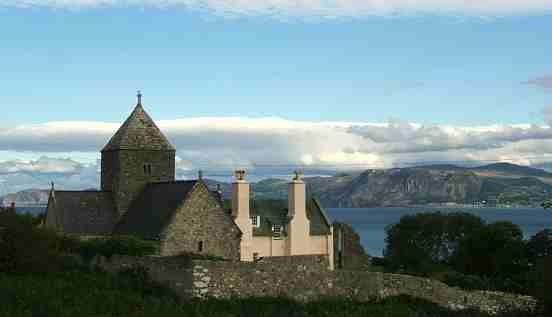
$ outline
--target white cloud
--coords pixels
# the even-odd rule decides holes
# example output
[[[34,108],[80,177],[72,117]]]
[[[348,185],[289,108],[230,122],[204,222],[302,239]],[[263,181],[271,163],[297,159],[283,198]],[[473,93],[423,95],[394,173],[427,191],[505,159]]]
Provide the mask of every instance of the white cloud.
[[[23,173],[51,173],[74,174],[79,173],[85,167],[80,163],[67,158],[67,159],[44,157],[42,157],[37,160],[16,160],[0,162],[0,174]]]
[[[536,14],[552,10],[552,2],[548,0],[417,0],[0,0],[0,5],[26,8],[31,7],[45,7],[71,9],[114,7],[142,7],[165,8],[180,7],[207,12],[223,16],[268,16],[278,18],[301,17],[312,17],[329,19],[355,17],[426,14],[439,15],[464,15],[481,17],[526,14]]]
[[[384,123],[338,122],[314,122],[294,121],[277,118],[208,117],[159,121],[158,124],[177,148],[177,168],[182,172],[198,169],[230,169],[239,167],[304,165],[313,167],[380,168],[399,166],[409,163],[433,161],[483,161],[540,162],[552,159],[552,130],[549,126],[525,125],[456,126],[446,125],[424,125],[394,120]],[[87,153],[99,159],[99,151],[117,129],[118,124],[87,122],[55,122],[36,125],[0,129],[0,153],[21,153],[26,157],[31,153],[47,153],[51,157],[69,156],[75,159],[70,153]],[[80,167],[67,160],[51,161],[44,158],[34,161],[12,161],[0,164],[0,173],[26,170],[30,171],[68,173],[77,171]]]

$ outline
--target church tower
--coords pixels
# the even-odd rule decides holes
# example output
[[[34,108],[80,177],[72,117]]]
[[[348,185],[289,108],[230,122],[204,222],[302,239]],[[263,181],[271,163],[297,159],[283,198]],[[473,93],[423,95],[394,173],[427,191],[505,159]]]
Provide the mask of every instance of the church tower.
[[[138,92],[138,101],[135,109],[111,139],[101,152],[101,190],[112,192],[116,209],[119,217],[126,213],[131,203],[142,191],[147,183],[171,181],[175,181],[175,149],[170,143],[143,108],[141,100],[142,94]]]

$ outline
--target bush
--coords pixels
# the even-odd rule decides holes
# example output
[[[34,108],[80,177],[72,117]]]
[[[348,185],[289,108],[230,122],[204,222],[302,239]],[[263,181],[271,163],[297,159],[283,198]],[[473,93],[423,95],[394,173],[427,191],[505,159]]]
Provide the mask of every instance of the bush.
[[[33,220],[32,216],[26,215],[19,215],[11,210],[0,211],[0,271],[11,272],[47,272],[59,270],[63,262],[60,255],[60,250],[61,244],[58,236],[53,232],[46,230],[38,229],[33,226]]]
[[[454,271],[449,271],[442,274],[439,279],[440,280],[450,286],[457,287],[468,290],[487,290],[492,288],[489,279],[475,275],[470,275],[464,274]]]
[[[158,248],[155,242],[143,240],[132,236],[112,236],[114,237],[97,238],[93,238],[86,240],[80,241],[75,251],[77,253],[81,255],[87,261],[97,255],[101,255],[106,257],[110,257],[117,254],[118,255],[141,256],[154,254],[158,252]]]

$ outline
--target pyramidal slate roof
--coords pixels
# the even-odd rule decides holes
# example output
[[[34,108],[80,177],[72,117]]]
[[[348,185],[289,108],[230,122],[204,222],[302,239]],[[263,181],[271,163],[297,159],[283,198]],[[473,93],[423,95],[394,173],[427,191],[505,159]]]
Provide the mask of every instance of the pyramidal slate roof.
[[[170,151],[174,151],[175,149],[156,125],[152,119],[143,108],[141,102],[138,102],[134,110],[131,114],[102,150],[102,151],[125,150],[149,150]]]

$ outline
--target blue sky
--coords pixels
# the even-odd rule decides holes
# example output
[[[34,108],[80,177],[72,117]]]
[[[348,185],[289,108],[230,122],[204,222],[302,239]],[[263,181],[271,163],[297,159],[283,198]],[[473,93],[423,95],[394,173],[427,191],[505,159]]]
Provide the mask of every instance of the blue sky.
[[[552,36],[552,2],[548,0],[491,0],[475,2],[460,0],[324,0],[165,0],[163,6],[152,0],[0,0],[0,105],[3,123],[0,129],[0,185],[8,181],[1,175],[20,172],[71,174],[73,184],[79,184],[78,173],[93,171],[101,148],[134,107],[136,89],[143,90],[145,107],[178,150],[178,166],[183,171],[202,165],[231,168],[264,164],[355,166],[362,168],[387,168],[413,162],[469,161],[480,162],[503,161],[537,166],[552,160]]]
[[[0,85],[3,93],[0,103],[11,110],[3,115],[6,123],[17,124],[65,120],[92,120],[115,122],[122,120],[132,108],[136,89],[142,89],[150,111],[156,119],[165,119],[204,116],[240,116],[255,117],[276,116],[294,120],[325,121],[384,121],[392,117],[423,123],[443,124],[542,123],[539,113],[542,108],[552,103],[552,94],[522,82],[552,73],[550,54],[552,50],[552,15],[525,15],[489,19],[427,15],[398,17],[370,16],[351,19],[306,21],[297,17],[286,22],[264,16],[246,16],[227,18],[178,7],[166,9],[146,8],[101,8],[70,10],[63,9],[3,7],[0,11]]]

